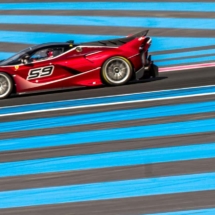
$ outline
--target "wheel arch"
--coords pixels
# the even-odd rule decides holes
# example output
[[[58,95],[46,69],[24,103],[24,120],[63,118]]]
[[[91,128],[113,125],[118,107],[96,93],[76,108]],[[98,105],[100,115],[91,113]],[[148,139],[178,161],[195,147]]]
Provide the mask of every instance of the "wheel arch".
[[[117,54],[110,56],[104,60],[101,66],[100,71],[100,77],[103,84],[107,84],[107,83],[104,79],[102,75],[102,70],[106,62],[110,59],[116,57],[122,58],[128,62],[131,66],[131,67],[132,72],[131,79],[134,77],[135,73],[135,68],[131,60],[129,60],[126,56]]]

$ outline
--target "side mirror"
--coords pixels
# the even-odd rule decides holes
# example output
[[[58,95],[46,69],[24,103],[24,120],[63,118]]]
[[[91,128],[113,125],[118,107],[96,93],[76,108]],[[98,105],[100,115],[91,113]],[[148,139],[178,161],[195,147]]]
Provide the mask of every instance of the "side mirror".
[[[24,64],[26,64],[30,63],[29,59],[31,57],[27,54],[26,54],[21,58],[21,62]]]

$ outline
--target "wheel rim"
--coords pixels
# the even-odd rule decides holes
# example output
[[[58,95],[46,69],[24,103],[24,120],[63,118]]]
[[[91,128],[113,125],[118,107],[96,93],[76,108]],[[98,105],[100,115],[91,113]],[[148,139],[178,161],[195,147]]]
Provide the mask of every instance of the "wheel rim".
[[[108,80],[114,83],[121,83],[125,81],[129,77],[130,73],[130,67],[126,61],[119,59],[113,59],[109,61],[105,67],[105,70],[106,76]]]
[[[7,94],[10,89],[10,84],[8,78],[2,75],[0,75],[0,97],[2,97]]]

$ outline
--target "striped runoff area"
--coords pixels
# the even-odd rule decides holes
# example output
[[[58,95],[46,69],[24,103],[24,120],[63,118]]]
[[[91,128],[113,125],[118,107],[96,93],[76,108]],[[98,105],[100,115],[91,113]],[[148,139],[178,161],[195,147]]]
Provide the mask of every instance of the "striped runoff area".
[[[100,215],[211,215],[215,215],[215,114],[215,85],[145,92],[129,94],[77,99],[71,99],[53,102],[46,96],[49,102],[7,106],[0,107],[0,215],[45,215],[74,214],[83,215],[87,214]],[[10,1],[0,0],[0,58],[4,59],[31,45],[49,42],[75,40],[76,43],[121,37],[147,28],[153,39],[151,52],[156,63],[161,67],[175,67],[192,64],[211,63],[215,61],[215,1],[210,0],[202,2],[188,1],[147,1],[138,0],[134,1],[124,0],[94,1],[54,0],[50,1],[28,0]]]
[[[63,101],[4,107],[1,108],[0,137],[0,214],[57,214],[61,213],[69,215],[72,210],[74,214],[101,214],[163,215],[214,214],[215,208],[215,144],[214,140],[215,124],[215,105],[213,91],[215,86],[205,86],[152,92],[93,98]],[[49,110],[49,106],[55,106],[55,110]],[[78,107],[70,110],[69,105]],[[42,111],[37,113],[31,111],[35,110]],[[68,107],[68,109],[61,109],[61,107]],[[46,111],[42,112],[45,106]],[[94,104],[98,106],[89,106]]]
[[[84,4],[80,2],[75,2],[63,4],[60,2],[45,2],[42,4],[37,2],[29,3],[21,3],[23,4],[17,3],[11,4],[6,3],[2,3],[0,9],[5,10],[44,10],[44,7],[46,7],[50,10],[118,10],[119,7],[120,9],[121,10],[136,10],[145,11],[149,10],[154,11],[179,11],[202,12],[202,11],[209,12],[215,12],[215,3],[209,2],[205,3],[203,6],[201,2],[174,2],[176,3],[170,2],[163,2],[162,4],[158,2],[105,2],[101,2],[97,1],[99,2],[85,2]]]
[[[8,58],[18,51],[32,45],[54,41],[65,42],[63,41],[73,40],[77,43],[98,40],[103,40],[120,37],[146,29],[150,30],[149,34],[153,39],[151,52],[157,65],[161,67],[170,67],[174,66],[215,62],[215,53],[214,49],[215,45],[215,32],[214,23],[215,17],[214,13],[215,9],[215,1],[209,1],[205,2],[185,1],[181,2],[175,1],[143,1],[139,0],[134,2],[128,0],[124,1],[93,1],[87,0],[79,2],[74,0],[56,1],[42,1],[37,0],[33,1],[29,0],[13,1],[6,2],[2,0],[0,2],[0,59]]]

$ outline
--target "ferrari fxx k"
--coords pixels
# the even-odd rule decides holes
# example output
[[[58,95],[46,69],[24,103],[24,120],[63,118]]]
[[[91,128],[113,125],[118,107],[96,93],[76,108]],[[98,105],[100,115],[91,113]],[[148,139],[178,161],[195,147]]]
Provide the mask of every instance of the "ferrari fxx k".
[[[19,94],[26,93],[59,89],[66,88],[70,88],[76,86],[96,86],[105,84],[108,85],[123,85],[133,79],[140,79],[154,77],[158,77],[158,67],[153,62],[148,54],[148,51],[151,44],[151,38],[147,36],[148,31],[142,31],[142,32],[122,38],[77,44],[72,41],[70,41],[63,43],[49,43],[33,46],[19,52],[8,59],[0,61],[0,99],[8,97],[13,93]]]

